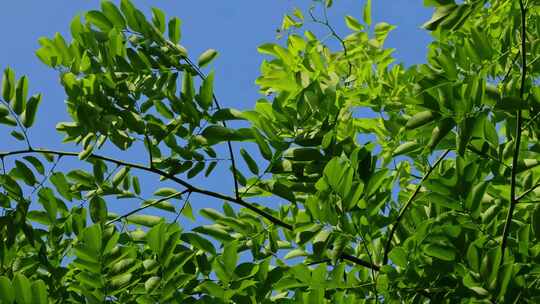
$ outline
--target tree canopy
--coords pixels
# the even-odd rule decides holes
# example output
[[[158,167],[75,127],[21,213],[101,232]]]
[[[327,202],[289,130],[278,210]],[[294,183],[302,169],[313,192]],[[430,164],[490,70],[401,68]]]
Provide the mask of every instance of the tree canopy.
[[[423,0],[435,13],[422,27],[433,35],[425,63],[407,67],[395,61],[383,43],[394,27],[387,23],[372,24],[371,0],[367,0],[362,17],[344,16],[349,33],[338,34],[325,15],[333,1],[314,1],[313,9],[286,14],[280,29],[281,42],[261,44],[257,50],[266,56],[256,82],[262,94],[250,110],[230,109],[214,93],[214,75],[210,68],[218,52],[212,48],[193,58],[182,44],[181,20],[154,7],[148,16],[127,0],[109,2],[72,19],[70,40],[58,34],[39,39],[38,59],[56,71],[66,94],[66,109],[72,120],[58,123],[56,129],[71,150],[34,147],[28,133],[37,118],[42,94],[28,96],[29,79],[6,67],[3,74],[0,103],[0,124],[27,148],[0,152],[0,303],[538,303],[540,299],[540,59],[540,2],[536,0]],[[218,166],[229,168],[234,188],[224,193],[199,185],[195,177],[214,175]],[[111,146],[128,155],[143,145],[146,163],[134,163],[106,155]],[[126,214],[111,213],[111,203],[126,199],[134,207]],[[161,178],[164,186],[150,190],[139,180],[149,175]],[[64,158],[78,159],[81,166],[62,171],[56,166]],[[222,208],[214,209],[204,205],[207,198],[220,200]],[[317,37],[310,29],[315,26],[324,29],[329,37]],[[194,220],[194,229],[182,224],[183,219]],[[170,216],[152,215],[152,210],[161,210]],[[203,207],[194,215],[194,205]]]

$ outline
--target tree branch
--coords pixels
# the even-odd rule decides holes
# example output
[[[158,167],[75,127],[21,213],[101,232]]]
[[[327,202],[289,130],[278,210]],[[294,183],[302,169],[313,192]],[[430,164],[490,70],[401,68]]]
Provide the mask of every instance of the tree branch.
[[[127,162],[96,154],[91,154],[88,158],[98,159],[119,165],[125,166],[156,174],[171,180],[181,185],[186,188],[185,192],[197,193],[234,203],[239,205],[261,216],[274,224],[291,231],[293,231],[294,227],[278,218],[248,202],[247,202],[240,198],[236,198],[197,187],[171,174],[156,168],[148,167],[140,164]],[[78,153],[74,152],[60,151],[45,149],[26,149],[0,153],[0,159],[10,156],[36,153],[49,154],[63,156],[77,157]],[[379,270],[380,266],[371,263],[347,254],[342,254],[340,258],[371,269]],[[128,216],[145,208],[150,207],[147,205],[133,211],[125,216]]]
[[[179,184],[194,193],[198,193],[237,204],[250,210],[272,222],[289,230],[292,230],[292,225],[286,223],[274,216],[241,199],[232,197],[216,192],[211,191],[197,187],[169,173],[156,168],[153,168],[142,165],[95,154],[91,154],[88,158],[98,159],[119,165],[125,166],[156,174],[171,180]],[[27,149],[23,150],[19,150],[1,153],[0,154],[0,158],[16,155],[38,153],[49,154],[63,156],[78,157],[78,153],[74,152],[61,151],[45,149]]]
[[[503,230],[501,245],[501,260],[500,264],[502,265],[507,244],[508,237],[515,207],[517,200],[515,195],[516,189],[516,181],[520,148],[522,129],[522,109],[517,110],[516,134],[514,151],[511,174],[510,197],[510,204],[506,218],[505,224]],[[526,9],[524,5],[523,0],[519,0],[519,3],[521,15],[521,51],[522,65],[521,74],[520,95],[520,99],[523,100],[525,92],[525,85],[527,69],[526,44]]]
[[[405,213],[418,194],[423,183],[423,182],[427,180],[433,171],[447,155],[450,151],[450,148],[441,155],[432,167],[431,166],[422,179],[418,184],[415,190],[409,198],[403,207],[400,211],[396,219],[394,224],[391,229],[386,242],[384,250],[383,265],[386,265],[388,261],[388,256],[390,249],[391,242],[398,226]]]

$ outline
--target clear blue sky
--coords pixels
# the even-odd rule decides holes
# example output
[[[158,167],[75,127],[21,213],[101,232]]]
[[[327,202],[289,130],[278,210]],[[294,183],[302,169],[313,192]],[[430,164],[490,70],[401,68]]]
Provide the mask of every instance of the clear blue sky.
[[[269,1],[235,0],[226,1],[212,0],[173,1],[155,0],[136,0],[136,5],[147,13],[151,5],[163,9],[168,16],[178,16],[182,21],[182,44],[189,50],[191,58],[195,58],[208,47],[216,49],[221,53],[213,66],[216,71],[216,92],[223,106],[244,109],[251,107],[259,96],[254,81],[258,75],[260,63],[263,57],[257,53],[256,47],[262,43],[276,41],[275,29],[279,27],[283,14],[289,12],[295,7],[306,9],[312,2],[307,0],[275,0]],[[24,74],[29,76],[31,93],[43,92],[44,96],[35,126],[30,133],[33,145],[37,147],[60,147],[61,139],[53,129],[56,123],[67,119],[64,104],[65,97],[56,72],[46,67],[33,55],[38,46],[37,39],[42,36],[52,36],[56,31],[68,36],[70,21],[76,14],[99,7],[99,0],[55,0],[51,1],[35,0],[19,0],[15,1],[1,1],[0,6],[0,28],[2,39],[0,50],[0,69],[11,66],[19,76]],[[420,29],[420,25],[430,18],[431,10],[423,7],[421,1],[399,0],[373,0],[373,22],[385,21],[398,27],[390,35],[386,45],[397,49],[395,54],[399,61],[408,65],[423,62],[427,45],[430,39],[429,34]],[[335,0],[335,5],[329,11],[330,21],[344,37],[348,32],[344,25],[343,17],[348,14],[361,19],[364,0]],[[223,171],[211,180],[196,179],[197,184],[208,187],[231,193],[232,188],[220,181],[230,178]],[[8,137],[5,126],[0,126],[0,151],[25,147]],[[117,211],[132,209],[134,205],[127,204]],[[113,153],[112,156],[124,158],[127,156]],[[132,155],[127,158],[139,159],[138,155]],[[63,164],[69,166],[76,163],[71,161]],[[63,150],[75,150],[70,145]],[[218,204],[212,204],[214,208],[218,208]]]

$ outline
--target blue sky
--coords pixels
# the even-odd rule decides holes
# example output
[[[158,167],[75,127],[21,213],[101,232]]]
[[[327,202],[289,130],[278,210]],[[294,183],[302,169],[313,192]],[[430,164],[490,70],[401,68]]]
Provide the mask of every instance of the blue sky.
[[[219,50],[220,55],[213,65],[216,72],[216,93],[223,106],[244,109],[250,108],[259,97],[254,81],[258,75],[258,68],[263,58],[255,49],[262,43],[276,41],[276,31],[284,14],[297,7],[305,10],[313,2],[306,0],[280,0],[266,1],[232,0],[228,1],[206,0],[189,1],[139,0],[133,2],[146,13],[152,5],[163,9],[168,16],[178,16],[182,21],[182,44],[188,49],[192,58],[197,58],[200,53],[208,48]],[[0,27],[2,35],[2,45],[0,49],[0,68],[11,67],[16,71],[18,77],[24,74],[29,76],[31,93],[43,92],[44,96],[35,126],[30,133],[33,145],[37,147],[61,147],[65,150],[74,150],[72,146],[61,145],[61,137],[53,130],[56,123],[67,119],[64,104],[65,96],[56,72],[41,64],[34,54],[38,46],[37,39],[42,36],[52,36],[56,31],[68,36],[70,20],[77,14],[99,7],[99,0],[56,0],[52,1],[32,0],[2,1],[0,5]],[[391,34],[386,45],[397,49],[395,56],[407,65],[423,62],[430,36],[427,32],[420,29],[420,25],[430,18],[431,10],[422,6],[422,1],[398,0],[373,0],[373,19],[375,23],[385,21],[398,27]],[[348,32],[342,19],[348,14],[361,19],[364,0],[337,0],[329,12],[330,21],[341,35],[345,36]],[[199,185],[220,190],[231,193],[232,187],[223,182],[226,172],[222,171],[210,180],[196,179]],[[7,139],[0,142],[0,152],[24,147],[8,137],[5,126],[1,126],[0,137]],[[126,204],[117,211],[133,209],[133,204]],[[77,163],[73,161],[62,162],[65,169]],[[113,152],[110,156],[122,158],[127,156]],[[142,159],[137,155],[130,154],[127,159]],[[217,204],[211,207],[219,208]]]

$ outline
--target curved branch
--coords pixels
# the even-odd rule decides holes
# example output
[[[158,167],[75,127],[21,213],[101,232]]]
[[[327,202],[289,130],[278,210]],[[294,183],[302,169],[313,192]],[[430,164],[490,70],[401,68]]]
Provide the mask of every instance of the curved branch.
[[[199,193],[211,197],[224,200],[241,206],[261,216],[274,224],[291,231],[295,229],[293,226],[248,202],[240,198],[235,198],[216,192],[211,191],[197,187],[171,174],[156,168],[148,167],[140,164],[128,162],[96,154],[91,154],[88,158],[98,159],[119,165],[125,166],[156,174],[171,180],[181,185],[187,189],[182,192]],[[38,153],[55,155],[60,156],[78,157],[78,153],[74,152],[61,151],[45,149],[26,149],[0,153],[0,160],[5,157],[17,155]],[[381,267],[348,254],[341,254],[341,258],[362,266],[378,271]],[[145,208],[149,207],[153,204],[150,204],[137,209],[124,216],[128,216]],[[172,195],[177,196],[178,192]]]
[[[88,158],[98,159],[119,165],[125,166],[156,174],[171,180],[184,187],[188,190],[194,193],[198,193],[237,204],[250,210],[272,222],[289,230],[292,230],[292,225],[286,223],[267,212],[258,208],[250,203],[238,198],[231,197],[220,193],[200,188],[189,183],[169,173],[156,168],[149,167],[139,164],[111,158],[109,157],[96,154],[91,154]],[[78,153],[74,152],[61,151],[45,149],[26,149],[0,153],[0,158],[16,155],[38,153],[62,156],[78,157]]]
[[[418,194],[422,185],[422,183],[428,179],[430,175],[451,150],[448,149],[440,156],[433,166],[431,166],[422,179],[418,184],[415,190],[409,198],[403,207],[400,211],[388,235],[384,250],[383,265],[386,265],[388,261],[388,256],[390,249],[391,242],[394,234],[402,219],[405,213],[414,200]]]
[[[516,197],[516,181],[519,157],[522,129],[522,109],[517,110],[516,134],[514,151],[512,163],[510,193],[510,204],[506,218],[505,224],[503,230],[501,245],[501,260],[500,264],[502,265],[507,244],[508,237],[515,207],[518,200]],[[527,73],[526,41],[526,9],[523,0],[519,0],[519,3],[521,15],[521,51],[522,65],[521,74],[520,95],[520,99],[523,100],[525,92],[525,85]]]

